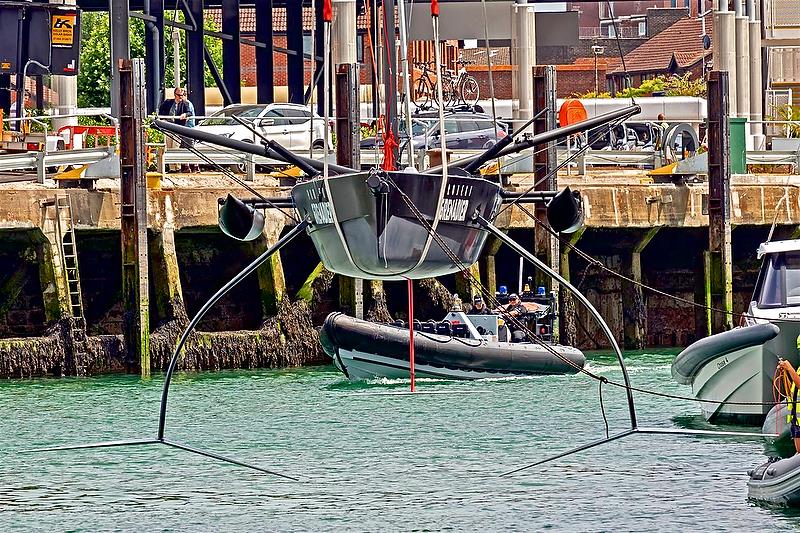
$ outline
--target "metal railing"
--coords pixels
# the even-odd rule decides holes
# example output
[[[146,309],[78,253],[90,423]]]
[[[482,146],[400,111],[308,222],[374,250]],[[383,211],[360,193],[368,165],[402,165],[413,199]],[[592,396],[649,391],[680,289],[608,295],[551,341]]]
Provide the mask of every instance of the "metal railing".
[[[44,183],[47,176],[47,169],[53,167],[81,165],[96,163],[115,156],[115,147],[102,147],[87,149],[51,152],[30,152],[6,154],[0,155],[0,172],[17,171],[22,170],[35,169],[38,183]]]

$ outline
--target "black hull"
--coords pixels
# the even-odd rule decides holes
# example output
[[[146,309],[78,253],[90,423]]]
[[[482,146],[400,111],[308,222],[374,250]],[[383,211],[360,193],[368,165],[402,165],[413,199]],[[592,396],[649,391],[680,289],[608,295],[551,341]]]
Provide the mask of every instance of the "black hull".
[[[461,175],[449,176],[443,197],[439,198],[442,176],[407,172],[390,172],[379,175],[363,172],[329,177],[327,184],[322,180],[307,181],[294,186],[291,194],[299,213],[313,221],[308,233],[326,268],[333,272],[357,278],[395,280],[428,278],[454,273],[477,261],[488,234],[475,220],[475,214],[493,221],[502,202],[500,186],[484,179]],[[445,250],[429,236],[427,225],[433,226],[438,213],[438,222],[435,229],[449,250]]]
[[[524,343],[480,342],[474,339],[450,338],[440,335],[417,332],[415,336],[415,363],[429,367],[464,372],[484,372],[488,374],[517,375],[572,374],[579,372],[586,362],[585,356],[575,348],[557,345],[550,346],[559,356],[554,355],[541,345]],[[409,334],[407,330],[392,326],[359,320],[340,313],[332,313],[326,319],[320,333],[320,341],[326,353],[341,365],[343,352],[360,354],[361,359],[374,354],[375,359],[395,361],[397,367],[407,367],[409,356]]]

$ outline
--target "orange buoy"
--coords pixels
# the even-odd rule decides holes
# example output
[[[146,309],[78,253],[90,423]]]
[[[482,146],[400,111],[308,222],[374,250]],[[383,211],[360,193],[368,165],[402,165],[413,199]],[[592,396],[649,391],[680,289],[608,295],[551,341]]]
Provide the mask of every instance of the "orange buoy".
[[[559,125],[562,127],[577,123],[588,119],[588,115],[586,109],[580,101],[576,99],[566,99],[563,103],[559,110]]]

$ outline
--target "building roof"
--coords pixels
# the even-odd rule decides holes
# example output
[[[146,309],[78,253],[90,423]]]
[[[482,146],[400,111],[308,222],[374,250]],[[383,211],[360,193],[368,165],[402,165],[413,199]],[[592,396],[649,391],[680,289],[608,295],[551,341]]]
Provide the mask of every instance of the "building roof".
[[[243,34],[254,34],[256,30],[256,23],[255,8],[249,7],[243,7],[239,9],[240,23],[240,32]],[[286,33],[286,8],[276,8],[273,8],[273,31],[277,33]],[[303,7],[303,27],[305,31],[310,31],[314,25],[314,12],[312,7]],[[205,12],[207,16],[211,18],[218,28],[221,28],[222,16],[220,9],[207,9]],[[369,25],[369,20],[367,14],[363,14],[358,16],[356,21],[358,30],[366,30]]]
[[[688,68],[710,54],[710,51],[703,48],[702,37],[702,21],[698,18],[687,17],[679,20],[674,24],[653,37],[624,56],[624,63],[629,73],[657,72],[668,72],[673,60],[679,68]],[[712,22],[709,16],[706,21],[706,33],[710,36],[712,32]],[[608,74],[623,74],[624,70],[621,65]]]
[[[487,64],[485,47],[481,47],[476,48],[464,49],[460,49],[460,54],[463,60],[472,61],[475,66],[486,66]],[[490,47],[490,51],[492,66],[501,65],[510,65],[510,47]]]

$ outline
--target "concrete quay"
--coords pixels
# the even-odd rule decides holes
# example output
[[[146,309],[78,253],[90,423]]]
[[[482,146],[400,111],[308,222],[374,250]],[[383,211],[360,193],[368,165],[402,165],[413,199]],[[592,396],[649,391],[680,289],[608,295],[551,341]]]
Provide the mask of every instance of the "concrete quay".
[[[126,356],[121,341],[121,266],[118,182],[100,180],[94,190],[54,188],[30,183],[0,183],[0,354],[0,376],[15,377],[49,374],[85,374],[136,370],[137,363]],[[559,185],[581,191],[586,215],[584,228],[570,237],[571,242],[611,269],[690,302],[705,303],[703,252],[708,249],[707,183],[655,183],[642,170],[596,170],[585,176],[559,175]],[[250,196],[218,175],[207,173],[190,176],[169,174],[158,189],[148,190],[151,357],[153,370],[163,369],[182,326],[223,283],[277,239],[294,222],[277,210],[269,210],[264,235],[252,243],[238,243],[224,236],[217,227],[217,200],[229,191]],[[310,239],[302,236],[210,310],[189,346],[183,367],[199,369],[289,365],[323,361],[313,328],[331,310],[350,307],[353,283],[323,273]],[[595,266],[562,245],[558,263],[563,274],[580,287],[603,314],[620,341],[628,348],[683,345],[708,332],[705,312],[685,302],[635,288]],[[783,175],[739,175],[732,177],[731,198],[734,310],[743,310],[754,285],[759,266],[754,253],[776,220],[776,237],[794,237],[800,214],[799,177]],[[53,203],[54,196],[69,194],[71,198],[87,339],[72,336],[70,303],[57,235],[59,223]],[[498,243],[488,243],[476,268],[491,291],[502,284],[514,291],[521,271],[519,259]],[[389,282],[366,284],[364,310],[372,317],[405,316],[405,284]],[[457,276],[448,276],[433,284],[419,284],[417,315],[437,319],[444,309],[443,288],[451,292],[468,290]],[[585,311],[561,309],[562,321],[568,325],[561,339],[583,348],[603,347]],[[499,217],[496,223],[524,245],[534,242],[534,221],[516,206]],[[258,175],[252,185],[267,197],[289,194],[274,177]],[[510,186],[522,191],[534,183],[529,175],[514,175]],[[522,278],[534,274],[526,264]]]

